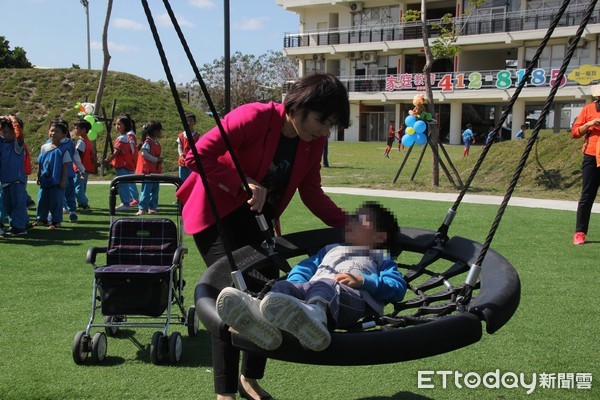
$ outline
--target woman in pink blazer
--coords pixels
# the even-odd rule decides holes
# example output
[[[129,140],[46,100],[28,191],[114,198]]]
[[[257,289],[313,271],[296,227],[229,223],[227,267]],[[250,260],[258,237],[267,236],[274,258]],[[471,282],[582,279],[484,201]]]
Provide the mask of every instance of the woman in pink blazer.
[[[347,128],[349,124],[349,103],[347,91],[337,78],[329,74],[312,74],[299,79],[288,92],[283,103],[255,103],[244,105],[232,111],[223,118],[222,125],[252,192],[250,200],[217,126],[207,133],[195,144],[197,149],[221,218],[225,235],[232,250],[248,245],[260,247],[263,237],[255,219],[255,212],[262,212],[270,225],[280,233],[279,218],[297,190],[303,202],[311,212],[329,226],[342,227],[345,222],[345,214],[323,191],[321,186],[320,161],[329,131],[333,126]],[[268,399],[272,397],[256,382],[263,377],[266,361],[265,357],[243,353],[242,368],[239,378],[239,351],[233,348],[228,330],[212,338],[212,353],[217,399],[234,399],[238,390],[245,398]],[[178,191],[178,197],[184,203],[183,217],[186,233],[191,234],[208,268],[226,254],[200,175],[193,172]],[[192,171],[199,172],[191,151],[186,155],[186,164]],[[278,271],[260,271],[270,278],[277,277]]]

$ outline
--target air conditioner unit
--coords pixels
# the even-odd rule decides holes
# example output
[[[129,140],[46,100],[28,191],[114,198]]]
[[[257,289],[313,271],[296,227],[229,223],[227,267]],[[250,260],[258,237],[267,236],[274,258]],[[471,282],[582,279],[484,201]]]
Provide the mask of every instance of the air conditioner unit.
[[[351,60],[356,60],[361,58],[361,53],[359,52],[349,52],[348,54],[348,58]]]
[[[315,54],[312,56],[312,60],[316,62],[324,61],[324,56],[321,54]]]
[[[367,51],[369,52],[363,52],[362,55],[362,59],[363,63],[376,63],[377,61],[377,56],[376,52],[372,51]]]
[[[362,12],[363,8],[363,3],[361,2],[353,2],[348,6],[350,6],[350,10],[352,13],[361,12]]]

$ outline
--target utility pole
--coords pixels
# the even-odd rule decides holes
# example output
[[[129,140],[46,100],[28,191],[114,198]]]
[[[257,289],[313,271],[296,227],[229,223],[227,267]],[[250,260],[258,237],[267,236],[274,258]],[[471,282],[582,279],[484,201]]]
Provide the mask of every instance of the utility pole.
[[[80,0],[81,3],[84,7],[86,12],[87,26],[87,54],[88,70],[92,69],[91,68],[91,58],[90,37],[90,29],[89,8],[89,0]]]
[[[231,91],[230,84],[231,74],[230,70],[231,68],[230,64],[231,60],[230,49],[230,5],[229,0],[224,0],[224,76],[224,114],[228,114],[231,109]]]

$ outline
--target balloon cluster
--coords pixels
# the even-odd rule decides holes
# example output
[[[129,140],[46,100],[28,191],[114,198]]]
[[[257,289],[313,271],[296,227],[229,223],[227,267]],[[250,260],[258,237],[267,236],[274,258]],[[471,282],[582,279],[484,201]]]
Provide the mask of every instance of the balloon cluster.
[[[417,145],[421,146],[427,143],[427,137],[425,133],[427,126],[426,122],[417,118],[417,117],[413,115],[408,115],[405,120],[405,133],[402,137],[402,143],[405,147],[409,147],[416,143]]]
[[[104,126],[102,122],[97,121],[94,115],[95,109],[95,104],[86,102],[83,103],[77,102],[74,108],[77,110],[79,110],[78,115],[88,122],[89,122],[92,128],[88,133],[88,138],[91,140],[96,140],[99,134],[104,130]]]

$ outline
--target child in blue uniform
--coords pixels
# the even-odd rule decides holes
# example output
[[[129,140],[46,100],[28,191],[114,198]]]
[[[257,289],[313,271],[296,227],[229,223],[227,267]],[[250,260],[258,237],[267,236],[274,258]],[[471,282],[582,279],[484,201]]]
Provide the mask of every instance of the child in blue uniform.
[[[54,229],[59,228],[63,217],[63,209],[65,190],[67,184],[68,168],[72,168],[72,159],[70,153],[67,148],[68,144],[62,142],[68,132],[68,126],[63,120],[56,120],[53,124],[50,133],[51,141],[42,145],[38,159],[39,168],[38,173],[38,182],[40,186],[38,194],[37,218],[32,225],[36,226],[43,225],[48,225],[48,213],[50,213],[52,221],[49,226],[50,229]]]
[[[259,346],[268,350],[278,348],[282,341],[281,330],[285,330],[297,338],[304,347],[314,351],[321,351],[328,347],[331,341],[329,329],[348,328],[366,315],[383,314],[384,303],[402,301],[406,291],[406,284],[394,260],[400,252],[397,246],[398,225],[393,215],[378,203],[366,201],[348,221],[345,231],[345,244],[335,244],[324,247],[318,253],[295,266],[289,274],[287,280],[276,282],[271,290],[260,303],[245,293],[234,288],[225,288],[217,299],[217,311],[223,321]]]
[[[76,213],[76,192],[75,179],[77,174],[81,175],[85,174],[86,170],[81,161],[80,155],[76,150],[75,142],[71,139],[67,121],[61,120],[67,126],[67,133],[61,141],[61,147],[65,149],[69,154],[72,161],[71,165],[67,169],[67,178],[65,190],[63,214],[69,214],[69,220],[74,223],[78,222],[78,217]],[[56,120],[51,124],[51,128],[56,121]]]
[[[29,221],[27,210],[26,176],[24,166],[25,151],[24,150],[23,123],[13,115],[0,117],[0,124],[2,132],[2,136],[0,139],[0,178],[2,189],[3,213],[8,217],[9,227],[4,233],[6,235],[26,235],[26,226]]]

